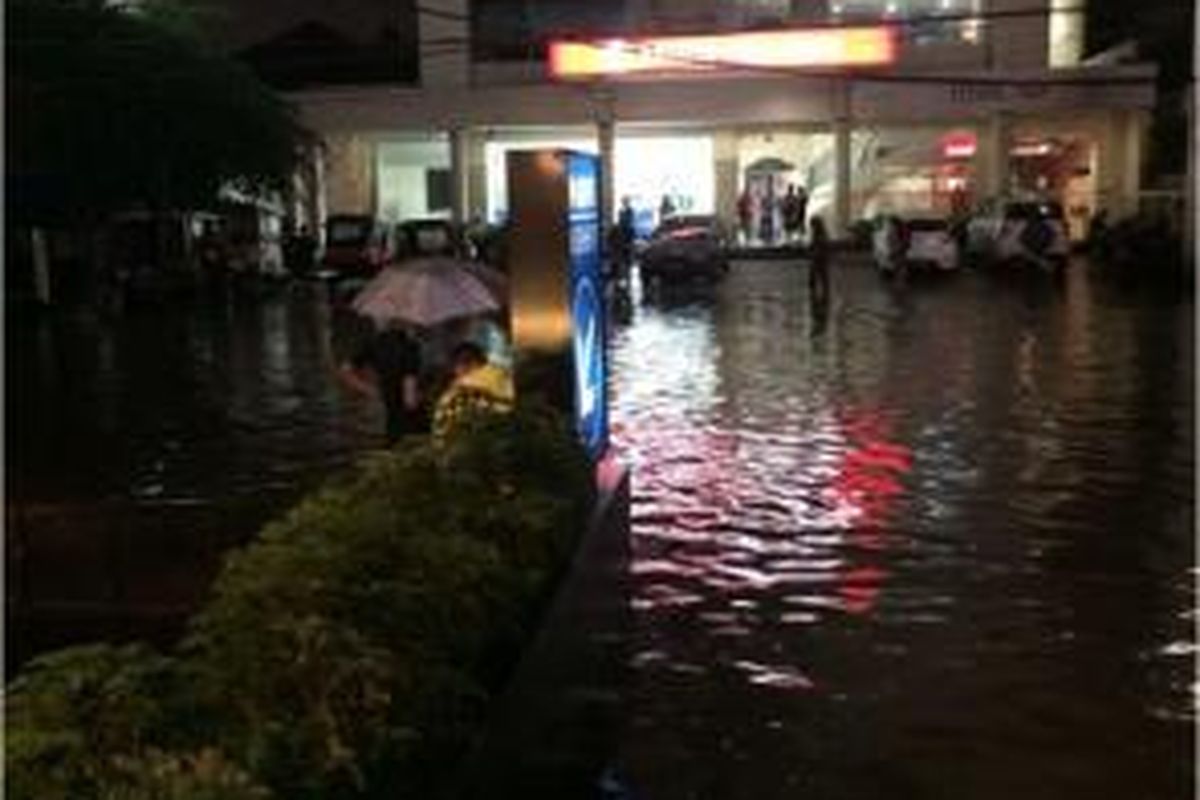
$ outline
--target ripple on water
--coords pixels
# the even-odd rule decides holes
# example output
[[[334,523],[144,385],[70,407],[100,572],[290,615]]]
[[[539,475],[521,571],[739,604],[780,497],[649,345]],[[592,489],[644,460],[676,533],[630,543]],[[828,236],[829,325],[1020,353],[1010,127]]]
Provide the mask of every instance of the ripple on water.
[[[1078,272],[1064,296],[967,277],[942,286],[883,289],[867,271],[839,271],[826,323],[815,328],[801,278],[787,265],[742,265],[711,301],[640,309],[613,345],[614,443],[633,469],[634,593],[639,635],[655,645],[634,663],[674,675],[669,689],[651,678],[636,700],[662,718],[690,720],[656,738],[650,725],[630,746],[667,761],[678,746],[704,752],[710,738],[752,755],[745,770],[726,760],[718,778],[689,777],[704,760],[683,763],[653,789],[661,797],[702,796],[714,785],[738,788],[727,796],[788,797],[774,764],[794,762],[826,798],[913,794],[927,782],[949,796],[995,798],[1018,761],[1042,782],[1009,781],[1023,796],[1041,798],[1107,795],[1174,797],[1186,784],[1186,734],[1167,726],[1191,715],[1194,688],[1183,664],[1195,654],[1187,616],[1193,593],[1167,588],[1191,565],[1192,404],[1188,328],[1173,320],[1192,311],[1105,305]],[[879,752],[911,754],[909,786],[860,783]],[[1128,757],[1110,775],[1097,764],[1115,765],[1112,738],[1138,739],[1159,760]],[[765,717],[792,733],[781,743],[756,738]],[[936,755],[953,744],[973,754],[970,759]],[[756,692],[773,693],[761,707]]]

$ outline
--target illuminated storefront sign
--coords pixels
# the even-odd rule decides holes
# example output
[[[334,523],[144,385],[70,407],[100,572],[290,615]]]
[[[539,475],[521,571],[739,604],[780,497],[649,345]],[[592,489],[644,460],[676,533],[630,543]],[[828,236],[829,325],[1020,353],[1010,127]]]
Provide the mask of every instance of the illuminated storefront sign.
[[[550,43],[548,60],[551,77],[564,79],[654,73],[690,72],[758,68],[871,67],[893,64],[898,54],[896,30],[890,26],[766,31],[697,36],[637,37],[582,41],[557,40]]]
[[[975,155],[977,148],[977,136],[971,132],[955,132],[943,136],[941,140],[942,156],[947,159],[969,159]]]

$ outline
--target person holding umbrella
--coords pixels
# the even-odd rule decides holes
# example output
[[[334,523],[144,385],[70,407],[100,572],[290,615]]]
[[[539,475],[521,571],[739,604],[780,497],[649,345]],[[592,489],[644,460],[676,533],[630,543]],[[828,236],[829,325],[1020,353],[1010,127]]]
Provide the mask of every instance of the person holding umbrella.
[[[420,396],[422,361],[419,346],[412,333],[413,326],[431,331],[442,328],[449,323],[499,311],[507,295],[507,286],[503,275],[480,265],[442,257],[419,259],[385,268],[361,289],[351,303],[352,310],[361,317],[373,321],[377,331],[340,371],[347,384],[359,391],[380,394],[388,415],[388,442],[392,443],[405,434],[428,431]],[[453,364],[457,381],[458,364]]]
[[[391,321],[367,339],[348,360],[341,365],[340,374],[344,382],[355,391],[367,396],[378,396],[383,403],[385,414],[385,435],[388,446],[393,445],[404,436],[426,432],[428,428],[421,406],[418,386],[421,364],[419,345],[405,324],[399,321]]]

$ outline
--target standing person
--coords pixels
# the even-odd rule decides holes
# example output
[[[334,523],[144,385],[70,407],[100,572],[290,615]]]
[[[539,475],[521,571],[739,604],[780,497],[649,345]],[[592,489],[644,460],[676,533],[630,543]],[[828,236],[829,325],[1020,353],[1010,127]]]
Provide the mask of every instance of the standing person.
[[[301,224],[296,243],[296,251],[301,274],[309,274],[315,270],[316,264],[316,253],[318,246],[317,239],[306,224]]]
[[[829,272],[830,248],[828,234],[823,219],[819,216],[814,216],[811,221],[811,234],[809,246],[810,267],[809,276],[809,282],[810,292],[814,299],[819,298],[822,302],[829,297]]]
[[[799,185],[796,193],[797,215],[797,230],[801,236],[804,234],[806,228],[807,208],[809,200],[809,196],[806,189],[803,185]]]
[[[782,203],[783,225],[788,242],[794,240],[799,230],[799,201],[795,184],[789,184],[788,188]]]
[[[743,190],[739,196],[737,202],[737,212],[739,224],[739,230],[743,243],[748,243],[752,234],[753,227],[754,199],[748,185]]]
[[[770,245],[774,243],[775,233],[775,226],[776,200],[774,196],[773,180],[771,179],[761,200],[760,211],[760,236],[764,245]]]
[[[632,262],[635,233],[635,215],[630,196],[623,196],[617,224],[619,252],[618,250],[619,277],[623,278],[627,274]]]
[[[389,446],[395,444],[402,436],[424,432],[426,427],[420,405],[418,382],[421,369],[420,349],[413,336],[402,324],[392,323],[366,340],[350,359],[341,365],[340,374],[346,384],[361,394],[378,396],[383,403],[386,417],[386,441]]]
[[[660,224],[674,214],[676,209],[674,203],[669,194],[664,194],[661,201],[659,209],[659,220]]]

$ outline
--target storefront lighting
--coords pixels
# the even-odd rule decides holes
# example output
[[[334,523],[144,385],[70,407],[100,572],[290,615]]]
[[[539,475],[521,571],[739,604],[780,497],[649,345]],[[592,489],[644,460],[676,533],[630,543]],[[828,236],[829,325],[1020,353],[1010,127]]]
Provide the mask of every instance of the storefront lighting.
[[[1048,155],[1052,152],[1053,148],[1051,144],[1047,142],[1031,142],[1027,143],[1021,143],[1011,148],[1010,152],[1011,156],[1024,157],[1043,156]]]
[[[752,32],[704,36],[643,37],[586,41],[555,40],[550,43],[548,59],[551,77],[565,79],[650,73],[697,72],[746,68],[865,67],[891,65],[897,58],[896,31],[891,25],[870,27]]]
[[[974,133],[968,132],[952,133],[943,137],[941,141],[942,156],[946,159],[966,159],[971,158],[975,155],[977,148],[977,139]]]

